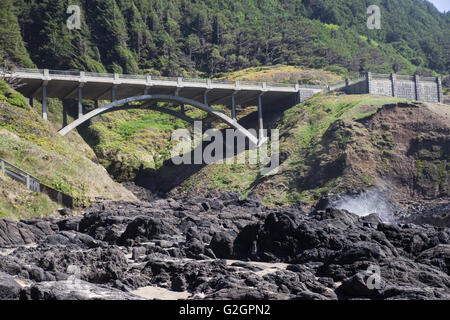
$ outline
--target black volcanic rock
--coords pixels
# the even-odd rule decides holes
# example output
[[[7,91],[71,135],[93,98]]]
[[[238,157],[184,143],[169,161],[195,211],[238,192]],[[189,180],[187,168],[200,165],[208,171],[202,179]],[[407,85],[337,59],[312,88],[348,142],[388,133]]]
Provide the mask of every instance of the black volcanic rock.
[[[20,295],[21,287],[14,279],[13,277],[3,272],[0,272],[0,300],[18,300]]]
[[[119,240],[119,243],[123,244],[130,240],[134,242],[148,241],[153,239],[161,235],[173,235],[177,233],[171,225],[165,221],[161,219],[145,216],[135,218],[132,222],[128,223],[127,227],[125,231],[121,236]]]
[[[44,282],[32,285],[32,286],[21,291],[20,295],[22,300],[142,300],[139,297],[119,290],[97,285],[82,281],[76,283],[68,280],[66,281],[56,281]]]
[[[450,232],[448,228],[407,224],[385,224],[376,214],[361,218],[346,211],[329,208],[324,211],[315,209],[299,204],[290,208],[276,209],[265,208],[255,199],[240,200],[235,194],[227,194],[161,199],[137,204],[106,201],[95,204],[81,217],[66,217],[60,220],[46,219],[35,219],[19,222],[0,220],[0,299],[131,299],[138,298],[128,292],[147,286],[159,286],[174,291],[188,291],[194,299],[450,299],[450,283]],[[83,284],[82,290],[71,290],[74,279]],[[14,279],[27,282],[27,286],[21,290]],[[380,280],[375,288],[370,285],[375,279]],[[374,278],[373,270],[377,270],[379,278]]]
[[[0,247],[14,246],[21,245],[29,244],[41,239],[47,235],[53,234],[56,228],[57,231],[57,226],[52,226],[50,222],[43,220],[38,220],[36,219],[20,222],[11,221],[11,220],[0,219]]]

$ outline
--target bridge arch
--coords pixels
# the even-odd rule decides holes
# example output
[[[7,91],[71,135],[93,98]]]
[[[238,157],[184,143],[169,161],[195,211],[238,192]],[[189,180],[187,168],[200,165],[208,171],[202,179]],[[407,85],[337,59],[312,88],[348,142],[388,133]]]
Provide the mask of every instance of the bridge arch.
[[[227,123],[230,126],[249,139],[253,144],[258,145],[258,138],[234,120],[225,114],[214,109],[207,105],[191,99],[185,98],[180,96],[159,94],[152,95],[148,95],[136,96],[116,101],[96,109],[80,117],[60,130],[59,132],[63,137],[71,131],[84,123],[97,116],[106,113],[120,110],[144,108],[167,113],[180,118],[186,121],[193,123],[194,119],[175,111],[157,107],[149,107],[148,105],[152,102],[175,102],[181,104],[190,105],[211,114],[223,122]],[[146,103],[139,105],[129,105],[129,103],[142,101]]]

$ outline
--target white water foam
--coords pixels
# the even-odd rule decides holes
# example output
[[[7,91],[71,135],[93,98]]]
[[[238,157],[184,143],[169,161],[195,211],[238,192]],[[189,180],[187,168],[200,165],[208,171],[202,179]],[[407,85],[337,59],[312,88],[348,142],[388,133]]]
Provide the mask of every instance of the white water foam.
[[[333,201],[331,202],[330,206],[338,209],[345,210],[362,217],[375,213],[385,222],[392,223],[395,221],[394,216],[393,206],[386,192],[376,191],[365,191],[355,195],[343,195],[338,197]]]

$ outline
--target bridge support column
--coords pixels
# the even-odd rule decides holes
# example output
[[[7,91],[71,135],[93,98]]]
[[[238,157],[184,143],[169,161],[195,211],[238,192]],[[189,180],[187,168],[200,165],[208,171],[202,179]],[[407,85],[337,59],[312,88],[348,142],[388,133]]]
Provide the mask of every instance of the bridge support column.
[[[114,79],[112,89],[111,96],[111,100],[112,102],[116,101],[116,89],[121,83],[120,79],[120,75],[116,73],[114,73]]]
[[[47,120],[47,87],[45,84],[42,88],[43,93],[42,94],[42,114],[43,120]]]
[[[263,122],[262,103],[262,97],[264,93],[261,93],[258,97],[258,116],[259,134],[259,139],[261,142],[263,138],[264,140],[264,132]]]
[[[152,78],[151,76],[147,76],[146,79],[146,86],[144,90],[144,95],[148,95],[149,94],[148,92],[152,85]]]
[[[31,107],[33,108],[34,106],[34,99],[35,98],[31,97],[29,102]]]
[[[209,92],[209,90],[207,90],[204,92],[203,103],[206,105],[208,105],[208,101],[207,96]]]
[[[83,112],[82,97],[82,93],[83,87],[80,85],[78,89],[78,118],[79,118],[83,116]]]
[[[63,99],[61,102],[63,106],[63,127],[67,126],[67,107],[66,102],[65,104]]]
[[[236,120],[236,108],[235,97],[236,93],[235,91],[232,95],[232,118],[235,122]]]

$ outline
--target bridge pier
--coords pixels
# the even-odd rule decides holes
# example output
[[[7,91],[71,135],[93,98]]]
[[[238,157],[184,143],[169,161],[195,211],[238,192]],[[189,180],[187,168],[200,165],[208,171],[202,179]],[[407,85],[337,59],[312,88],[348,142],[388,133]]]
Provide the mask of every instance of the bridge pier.
[[[209,92],[209,90],[205,90],[203,98],[203,104],[208,105],[208,101],[207,97]]]
[[[83,112],[82,97],[82,93],[83,87],[81,84],[78,89],[78,118],[82,117],[83,116]]]
[[[236,108],[235,97],[236,93],[235,91],[232,95],[232,118],[235,122],[236,120]]]
[[[148,95],[148,91],[152,85],[152,77],[150,76],[146,76],[146,86],[144,90],[144,95]]]
[[[263,119],[262,106],[262,96],[264,95],[264,91],[263,93],[259,94],[258,99],[258,115],[259,133],[259,140],[261,141],[265,138],[264,135]]]
[[[47,85],[43,85],[42,90],[42,114],[43,120],[47,120],[48,119],[47,114]]]
[[[62,102],[63,112],[63,127],[67,126],[68,125],[67,116],[67,106],[65,102],[64,104],[64,100],[60,101]]]
[[[50,78],[48,69],[44,69],[43,74],[44,76],[43,81],[41,86],[42,88],[42,114],[43,120],[47,121],[48,117],[47,116],[47,86],[49,82]]]

